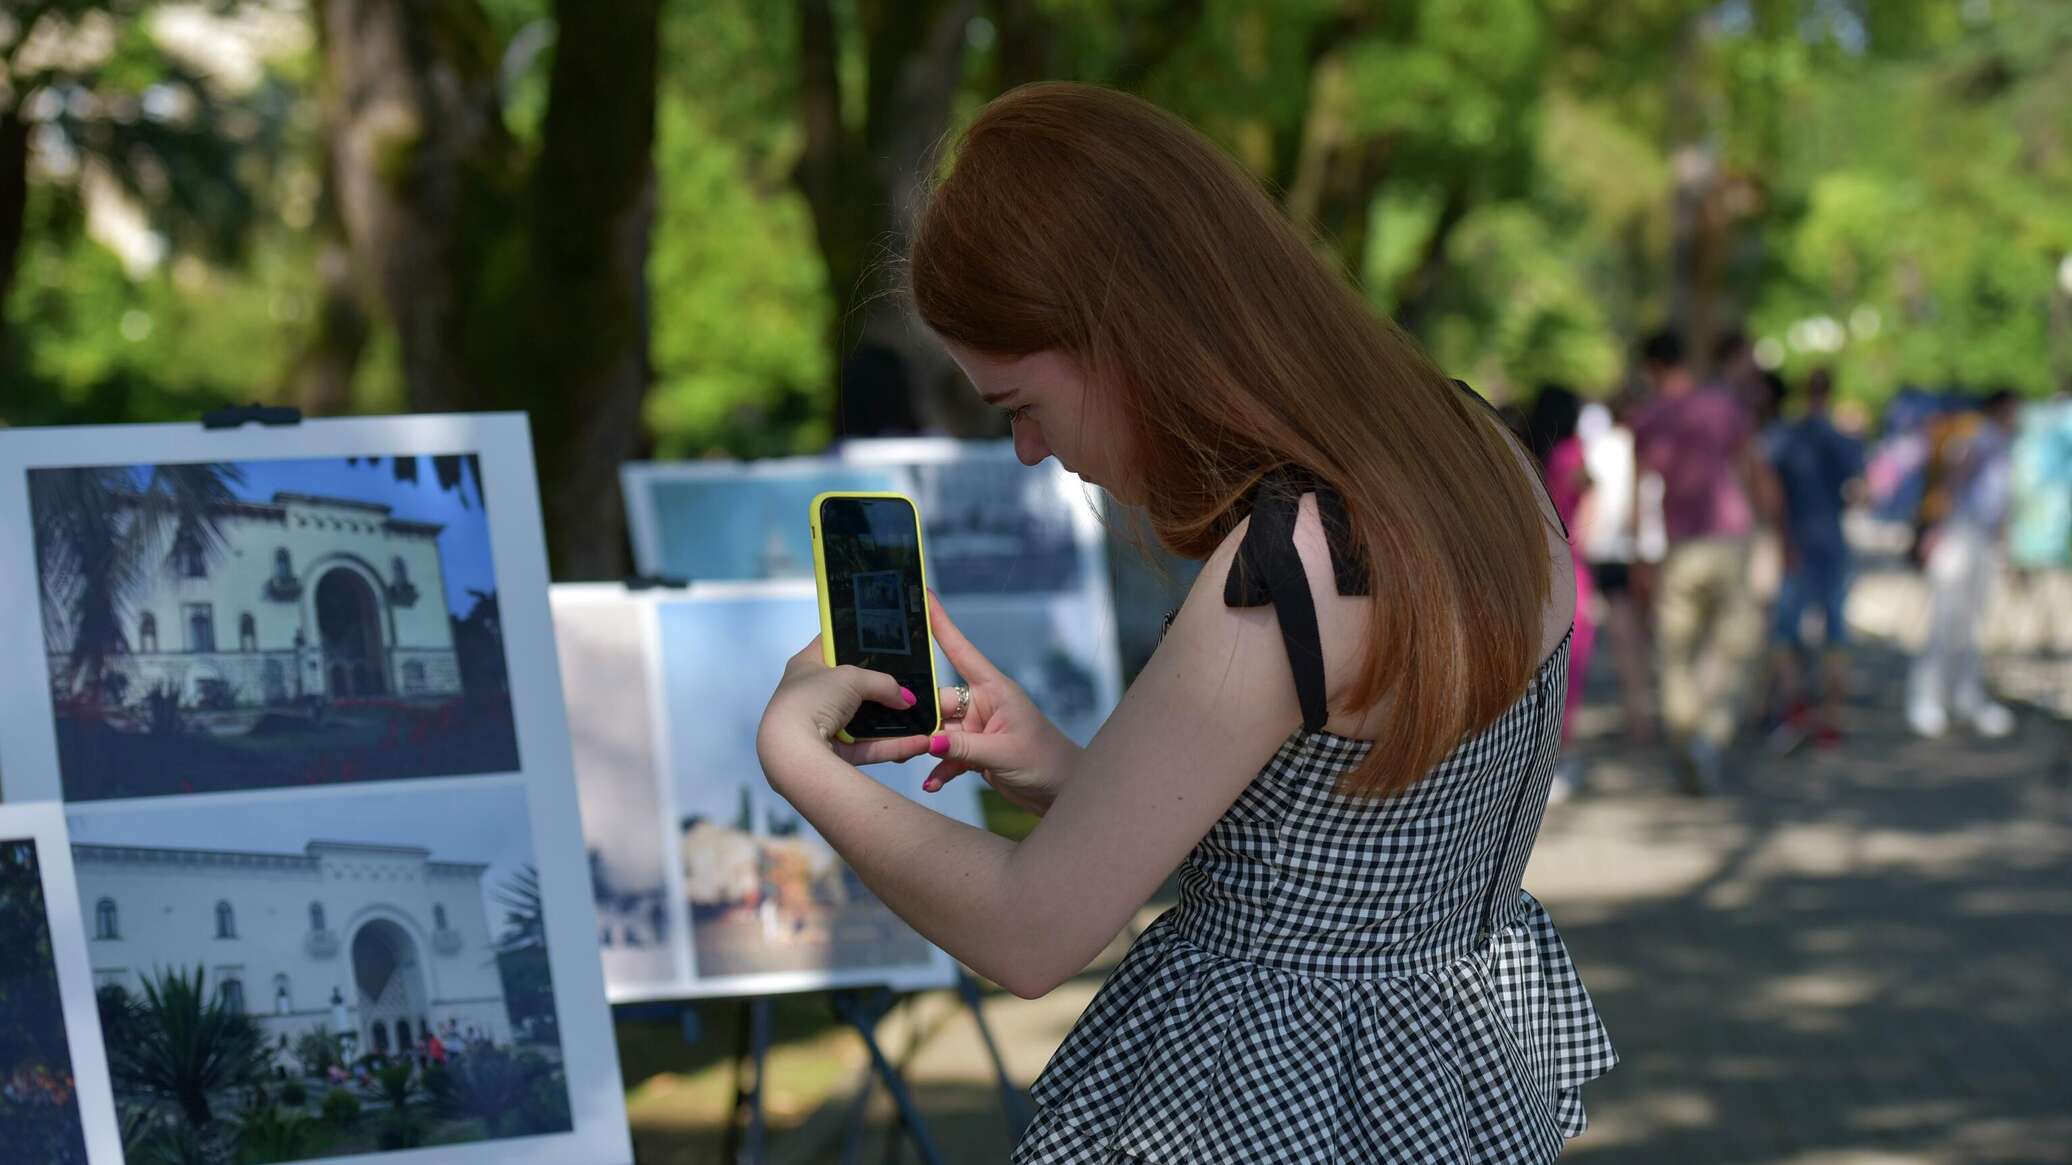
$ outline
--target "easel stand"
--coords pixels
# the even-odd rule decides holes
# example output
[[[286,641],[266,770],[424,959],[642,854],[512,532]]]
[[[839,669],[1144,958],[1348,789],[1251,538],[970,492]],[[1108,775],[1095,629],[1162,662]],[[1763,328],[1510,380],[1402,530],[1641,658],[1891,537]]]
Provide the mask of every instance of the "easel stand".
[[[910,1142],[923,1165],[944,1165],[944,1160],[900,1071],[878,1040],[878,1025],[897,1004],[911,998],[882,988],[838,989],[827,993],[834,1015],[859,1033],[872,1066],[850,1107],[844,1123],[844,1144],[840,1160],[846,1165],[858,1162],[867,1125],[868,1104],[874,1085],[883,1084],[895,1107],[899,1124],[887,1137],[885,1160],[896,1161],[901,1135]],[[744,998],[738,1002],[735,1059],[735,1098],[721,1159],[736,1165],[763,1165],[767,1158],[767,1130],[764,1087],[773,1023],[773,996]],[[992,1063],[1010,1130],[1017,1138],[1031,1118],[1027,1103],[1013,1083],[982,1011],[982,996],[976,979],[960,969],[956,989],[977,1027]],[[686,1042],[697,1042],[695,1011],[683,1011]]]

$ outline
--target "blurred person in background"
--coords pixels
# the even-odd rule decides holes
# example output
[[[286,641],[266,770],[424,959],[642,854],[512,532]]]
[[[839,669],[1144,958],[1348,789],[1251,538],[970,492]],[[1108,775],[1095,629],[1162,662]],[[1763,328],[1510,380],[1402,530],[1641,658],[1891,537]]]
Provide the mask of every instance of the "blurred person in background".
[[[1784,573],[1785,543],[1784,521],[1781,498],[1772,506],[1755,506],[1755,525],[1751,540],[1749,584],[1752,597],[1767,612],[1774,612]],[[1752,377],[1751,412],[1756,434],[1755,443],[1759,457],[1785,423],[1786,382],[1775,371],[1757,369]],[[1767,729],[1780,706],[1780,693],[1769,673],[1758,673],[1761,695],[1748,701],[1745,710],[1751,727]],[[1774,470],[1765,459],[1764,464],[1774,478]]]
[[[1661,485],[1658,475],[1637,476],[1632,431],[1625,421],[1637,402],[1632,393],[1622,393],[1609,405],[1593,401],[1583,405],[1576,425],[1591,486],[1580,528],[1575,528],[1603,613],[1602,621],[1620,686],[1626,737],[1640,744],[1654,739],[1653,687],[1647,653],[1649,638],[1639,584],[1647,563],[1659,562],[1666,547],[1660,508]]]
[[[1574,716],[1582,700],[1584,683],[1595,640],[1593,573],[1580,548],[1585,499],[1593,492],[1584,447],[1577,433],[1581,399],[1565,385],[1548,384],[1540,386],[1524,422],[1527,445],[1539,465],[1548,493],[1568,532],[1577,595],[1562,728],[1563,760],[1550,789],[1550,801],[1565,800],[1579,784],[1581,765],[1571,751]]]
[[[2072,652],[2072,393],[2060,392],[2054,399],[2030,404],[2023,412],[2012,452],[2012,499],[2009,523],[2009,556],[2020,590],[2023,627],[2019,645],[2037,654]]]
[[[1930,590],[1928,638],[1909,672],[1906,714],[1910,729],[1924,737],[1943,736],[1955,715],[1984,737],[2004,737],[2016,727],[2012,711],[1987,697],[1979,639],[1983,613],[1992,599],[2012,497],[2012,444],[2020,404],[2012,391],[2002,388],[1991,392],[1979,406],[1975,423],[1961,427],[1945,442],[1943,483],[1948,498],[1943,517],[1924,539]]]
[[[1839,742],[1841,703],[1846,694],[1846,608],[1852,565],[1842,521],[1850,492],[1865,472],[1862,444],[1838,430],[1831,414],[1832,378],[1827,369],[1815,369],[1804,384],[1804,411],[1795,419],[1774,424],[1765,435],[1762,453],[1776,475],[1782,500],[1783,574],[1772,619],[1773,673],[1779,709],[1772,742],[1787,748],[1810,736],[1818,746],[1831,746]],[[1815,719],[1804,696],[1800,660],[1807,654],[1802,631],[1807,613],[1821,614],[1823,659],[1820,682],[1820,713]]]
[[[1664,484],[1663,511],[1668,544],[1656,604],[1662,715],[1672,743],[1680,750],[1685,791],[1704,796],[1720,785],[1752,667],[1762,647],[1762,612],[1749,587],[1751,539],[1755,528],[1755,501],[1768,475],[1756,452],[1754,422],[1744,402],[1722,386],[1698,384],[1686,364],[1682,339],[1663,330],[1646,339],[1641,353],[1644,372],[1655,394],[1633,422],[1638,465],[1660,474]]]
[[[1921,491],[1913,519],[1913,535],[1907,558],[1918,569],[1926,570],[1933,536],[1954,509],[1955,485],[1963,455],[1984,422],[1983,414],[1959,398],[1944,394],[1942,406],[1925,418],[1922,428],[1925,447]]]
[[[1753,346],[1746,333],[1738,328],[1729,328],[1717,338],[1712,349],[1711,383],[1740,400],[1753,416],[1760,418],[1775,407],[1773,374],[1766,372],[1756,360]]]

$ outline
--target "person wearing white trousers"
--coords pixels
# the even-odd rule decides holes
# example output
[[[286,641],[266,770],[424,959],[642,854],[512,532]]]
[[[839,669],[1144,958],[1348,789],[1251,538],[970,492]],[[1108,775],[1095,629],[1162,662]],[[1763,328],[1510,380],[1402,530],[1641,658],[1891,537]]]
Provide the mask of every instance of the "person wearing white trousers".
[[[1906,715],[1910,728],[1919,735],[1933,737],[1946,733],[1954,715],[1988,738],[2006,736],[2016,727],[2012,711],[1987,696],[1979,632],[2000,572],[2001,544],[2010,502],[2011,447],[2017,400],[2004,390],[1991,394],[1981,407],[1986,420],[1959,459],[1953,510],[1940,527],[1927,560],[1930,595],[1928,633],[1923,647],[1909,671]]]

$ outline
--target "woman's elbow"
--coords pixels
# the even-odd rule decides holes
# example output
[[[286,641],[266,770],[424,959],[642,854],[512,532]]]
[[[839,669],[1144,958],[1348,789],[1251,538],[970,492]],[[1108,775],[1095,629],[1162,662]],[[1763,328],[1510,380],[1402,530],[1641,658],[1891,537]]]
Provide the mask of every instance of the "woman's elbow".
[[[1080,958],[1060,945],[1054,945],[1046,949],[1022,950],[986,976],[1011,994],[1023,999],[1033,1000],[1041,998],[1078,975],[1092,960],[1097,951]]]

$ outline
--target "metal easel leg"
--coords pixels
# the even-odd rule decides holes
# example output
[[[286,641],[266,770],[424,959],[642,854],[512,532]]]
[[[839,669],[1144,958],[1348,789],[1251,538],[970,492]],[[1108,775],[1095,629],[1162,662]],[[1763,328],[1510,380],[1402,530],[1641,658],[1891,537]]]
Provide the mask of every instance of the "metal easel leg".
[[[738,1006],[735,1058],[735,1100],[721,1157],[732,1165],[761,1165],[765,1158],[766,1129],[764,1099],[764,1085],[773,1011],[772,1001],[767,997],[743,999]],[[743,1135],[744,1115],[746,1126],[745,1139]]]
[[[901,1122],[923,1165],[945,1165],[904,1082],[876,1039],[875,1026],[890,1007],[894,997],[881,987],[866,994],[853,990],[838,990],[830,993],[831,1003],[838,1017],[855,1028],[863,1039],[876,1073],[893,1099]]]
[[[1013,1084],[1002,1055],[983,1014],[981,992],[976,978],[960,967],[958,974],[957,991],[969,1010],[994,1067],[1003,1107],[1012,1139],[1018,1142],[1034,1116],[1020,1090]]]

